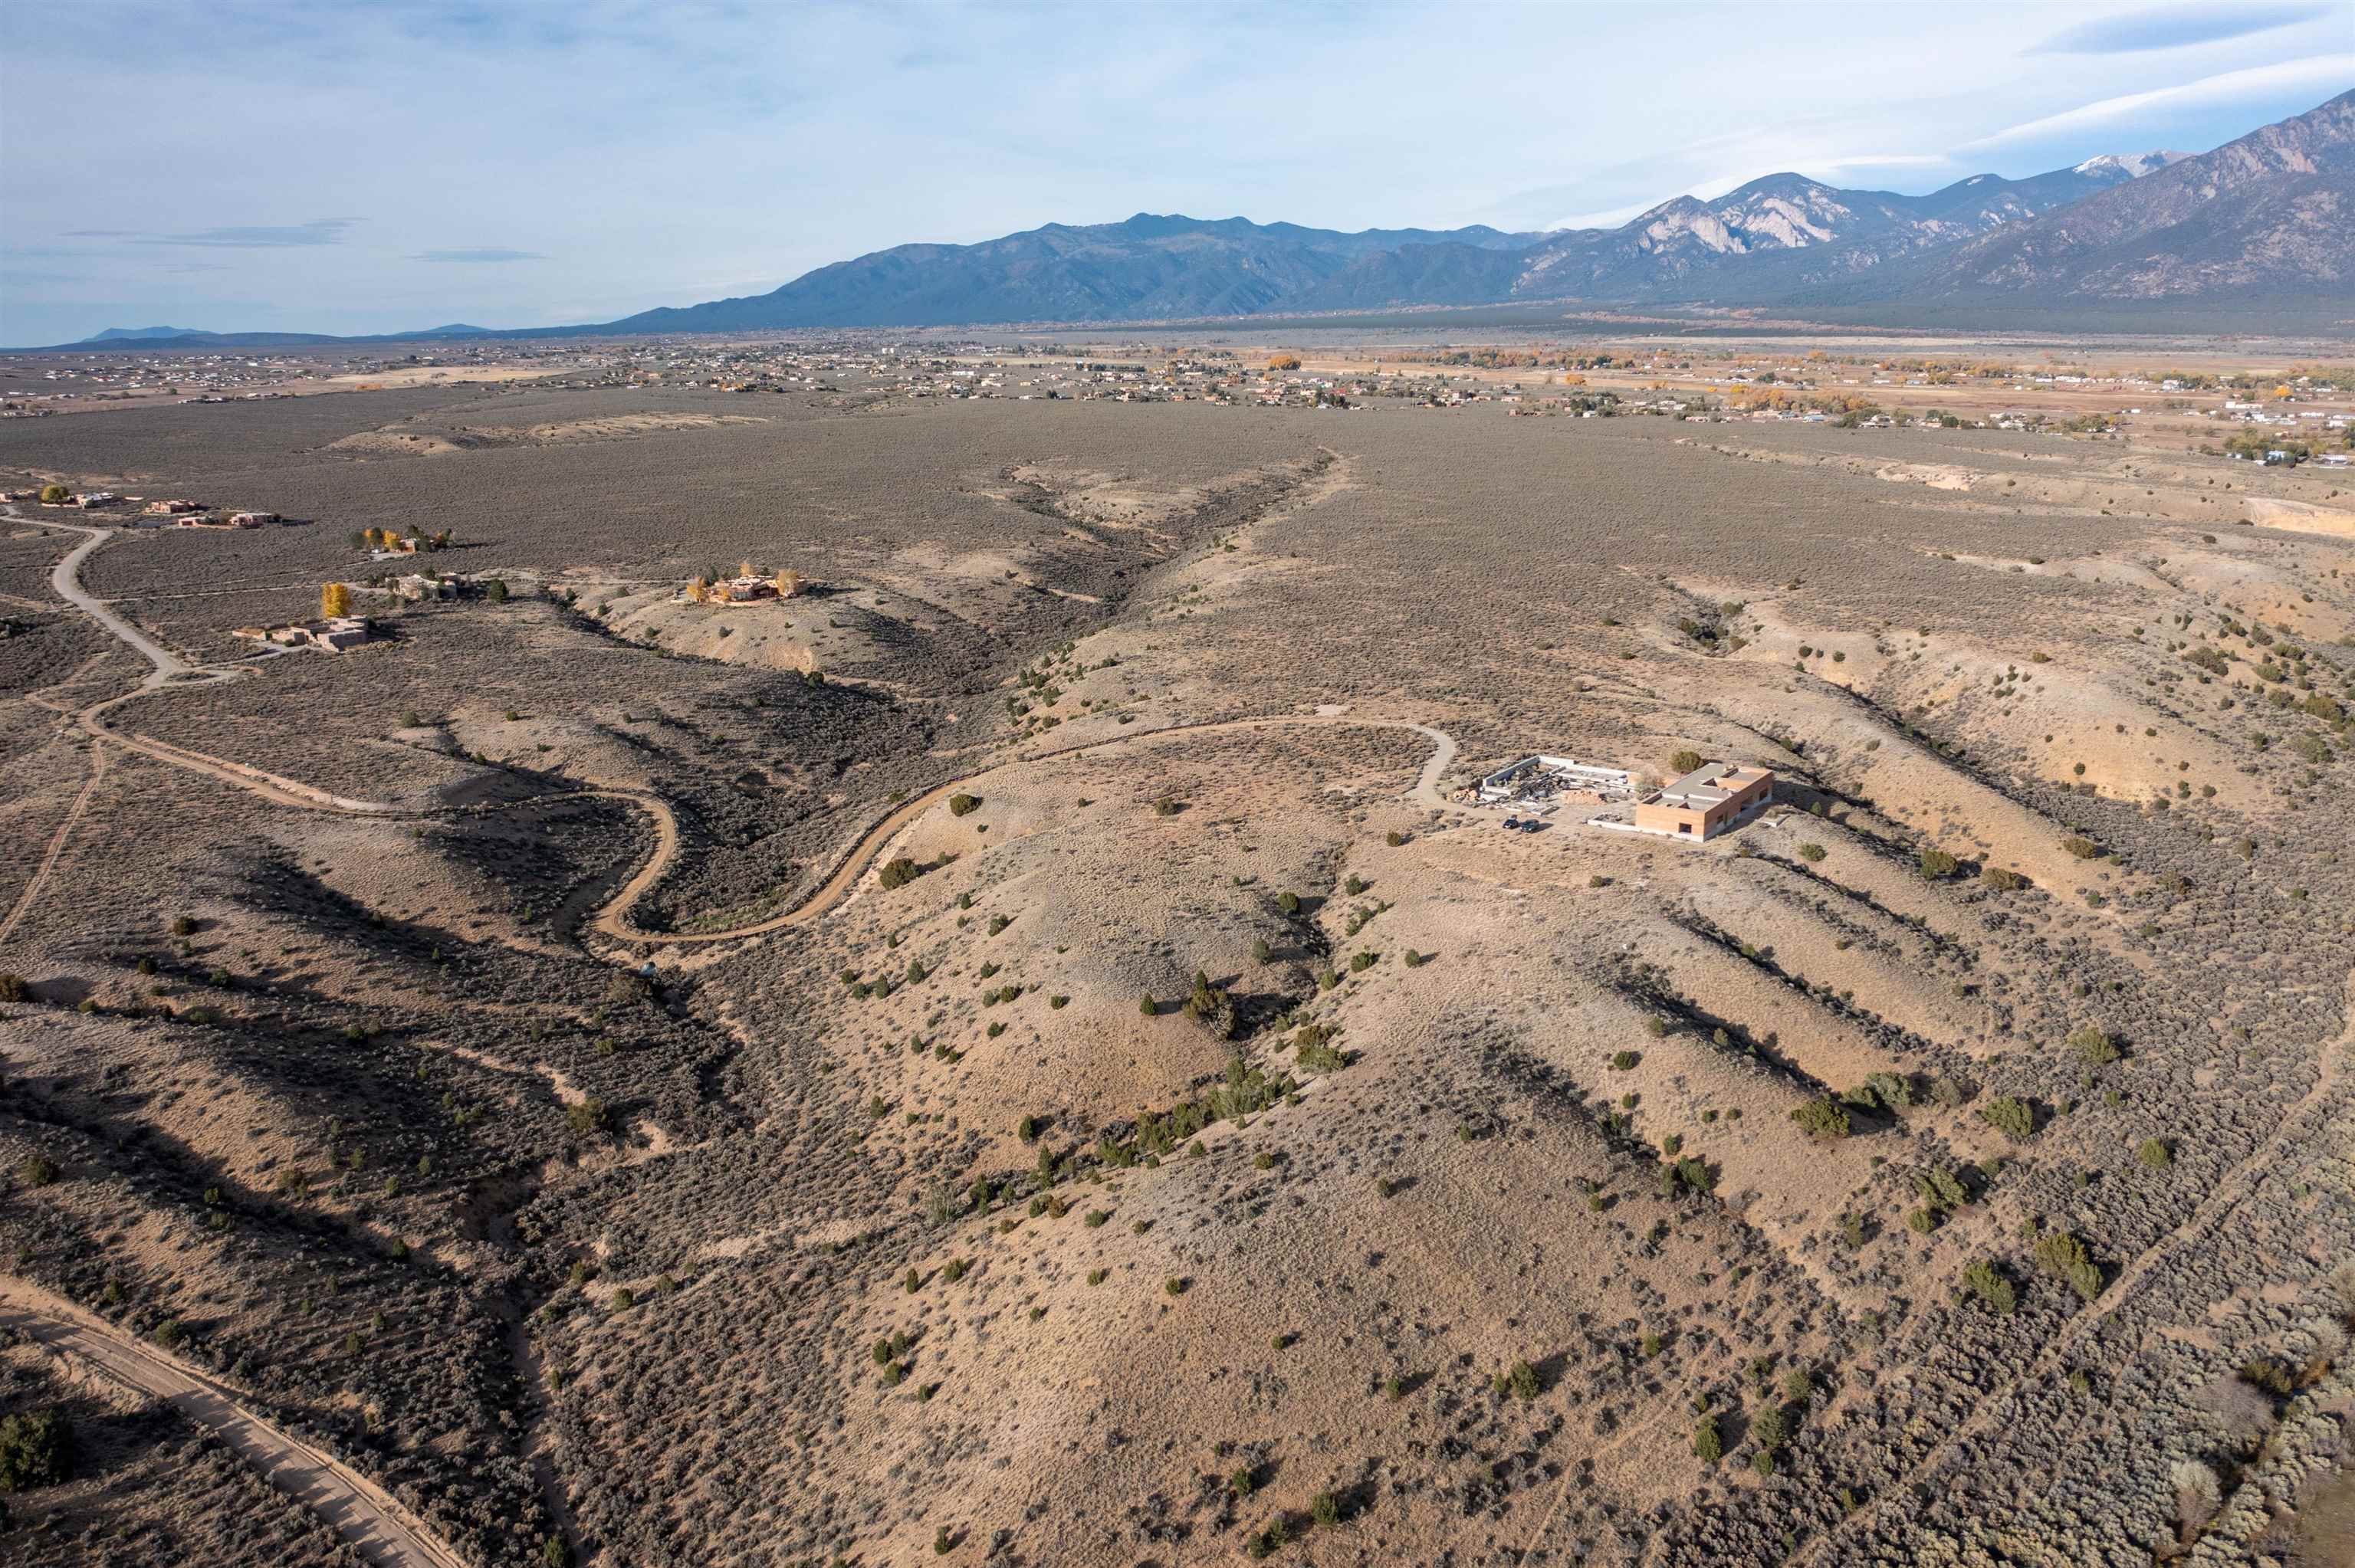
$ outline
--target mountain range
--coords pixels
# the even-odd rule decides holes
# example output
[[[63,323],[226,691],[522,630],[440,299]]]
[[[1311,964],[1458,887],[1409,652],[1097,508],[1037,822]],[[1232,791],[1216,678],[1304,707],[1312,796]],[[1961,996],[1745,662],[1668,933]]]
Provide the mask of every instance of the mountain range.
[[[1552,302],[1617,306],[1862,309],[1887,325],[1931,313],[2164,308],[2181,317],[2263,304],[2290,321],[2345,316],[2355,304],[2355,90],[2204,154],[2109,154],[2023,179],[1979,174],[1923,196],[1839,188],[1790,172],[1760,177],[1710,200],[1678,196],[1615,228],[1516,233],[1484,227],[1340,232],[1293,225],[1141,213],[1117,224],[1043,227],[971,245],[908,244],[819,268],[765,294],[652,310],[606,323],[505,333],[458,325],[399,337],[537,336],[1022,323],[1111,323]],[[321,341],[296,334],[222,334],[112,328],[88,342],[123,344]]]

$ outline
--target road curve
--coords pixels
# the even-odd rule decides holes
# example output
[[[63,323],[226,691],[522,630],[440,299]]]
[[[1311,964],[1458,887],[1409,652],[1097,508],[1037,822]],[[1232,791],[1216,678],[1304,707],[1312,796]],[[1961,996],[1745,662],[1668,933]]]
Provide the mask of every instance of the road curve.
[[[354,1469],[302,1442],[244,1406],[231,1391],[175,1358],[21,1280],[0,1278],[0,1326],[23,1334],[53,1351],[77,1358],[110,1382],[170,1404],[188,1419],[210,1430],[274,1486],[316,1513],[377,1568],[470,1568],[464,1558],[433,1534],[394,1498]]]
[[[83,534],[86,538],[59,561],[50,577],[54,590],[100,622],[105,629],[145,656],[154,667],[145,683],[150,686],[196,673],[195,668],[138,629],[81,587],[78,574],[84,560],[111,538],[112,528],[60,522],[46,518],[23,516],[11,503],[4,510],[10,518],[41,526]]]
[[[630,923],[630,910],[668,871],[680,851],[677,814],[651,790],[596,783],[561,798],[607,798],[626,801],[646,811],[655,826],[656,843],[647,862],[590,919],[590,927],[611,939],[645,945],[679,946],[740,939],[811,923],[847,899],[878,853],[925,810],[998,768],[1151,742],[1170,736],[1278,726],[1407,729],[1424,736],[1435,747],[1410,795],[1418,804],[1435,809],[1447,805],[1436,786],[1458,752],[1455,739],[1436,727],[1404,720],[1317,715],[1274,715],[1176,726],[1058,748],[1008,760],[936,787],[899,806],[858,838],[820,886],[779,915],[745,926],[709,932],[648,932]],[[282,805],[383,819],[435,815],[335,794],[243,764],[106,726],[102,715],[118,705],[168,684],[238,678],[247,668],[192,665],[127,622],[80,585],[80,564],[112,535],[108,528],[23,516],[12,503],[0,508],[11,519],[87,535],[53,569],[53,588],[146,658],[154,669],[136,691],[91,705],[78,715],[81,726],[96,738],[218,779]],[[9,923],[22,915],[23,898]]]
[[[591,792],[630,800],[648,810],[657,823],[657,846],[651,860],[590,918],[591,927],[610,938],[645,945],[676,946],[725,941],[757,936],[814,922],[847,899],[881,851],[921,814],[951,795],[1003,768],[1174,737],[1271,727],[1346,727],[1412,730],[1433,741],[1435,750],[1420,773],[1412,796],[1420,805],[1444,807],[1436,784],[1456,755],[1456,742],[1443,731],[1413,721],[1316,715],[1271,715],[1251,718],[1174,726],[1017,758],[938,786],[901,804],[861,835],[845,853],[826,880],[788,910],[753,924],[712,932],[648,932],[631,925],[628,914],[639,898],[666,874],[679,845],[676,819],[660,798],[631,791],[596,790]]]

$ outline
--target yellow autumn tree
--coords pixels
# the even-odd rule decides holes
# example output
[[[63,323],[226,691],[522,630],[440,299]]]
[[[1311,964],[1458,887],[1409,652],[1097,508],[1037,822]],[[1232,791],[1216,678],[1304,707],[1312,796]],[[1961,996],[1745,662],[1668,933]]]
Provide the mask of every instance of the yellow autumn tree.
[[[338,581],[324,584],[321,596],[321,612],[324,619],[334,619],[346,616],[350,613],[351,599],[350,589],[346,584]]]
[[[698,577],[689,579],[686,586],[686,595],[691,600],[697,602],[704,602],[708,586],[704,578]]]
[[[1301,361],[1296,355],[1286,353],[1273,355],[1267,363],[1267,369],[1273,372],[1278,372],[1296,370],[1301,367]]]
[[[803,586],[802,575],[793,569],[783,569],[775,574],[773,585],[779,597],[788,599],[797,596]]]

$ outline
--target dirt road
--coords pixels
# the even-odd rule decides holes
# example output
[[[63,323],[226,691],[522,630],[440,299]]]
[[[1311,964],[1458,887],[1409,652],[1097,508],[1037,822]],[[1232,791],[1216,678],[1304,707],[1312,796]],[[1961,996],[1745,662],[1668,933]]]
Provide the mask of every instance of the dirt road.
[[[0,1324],[89,1366],[100,1376],[136,1393],[160,1399],[218,1436],[276,1487],[315,1512],[378,1568],[468,1568],[464,1560],[387,1493],[352,1468],[294,1438],[241,1404],[230,1391],[174,1358],[26,1282],[0,1278]]]
[[[675,816],[659,798],[634,792],[595,791],[631,800],[647,810],[656,821],[657,842],[653,857],[591,920],[591,927],[604,936],[634,943],[670,946],[724,941],[761,935],[814,922],[850,897],[866,872],[892,840],[930,808],[1002,768],[1149,743],[1166,738],[1271,727],[1349,727],[1412,730],[1433,741],[1435,750],[1420,773],[1412,796],[1421,805],[1444,807],[1436,784],[1457,753],[1455,739],[1436,728],[1410,721],[1317,715],[1275,715],[1170,726],[1010,759],[936,787],[901,804],[855,842],[827,879],[789,910],[759,922],[717,932],[646,932],[629,923],[629,910],[667,871],[680,843]]]
[[[1437,728],[1406,720],[1356,718],[1321,713],[1173,726],[1015,758],[934,788],[895,809],[856,841],[824,883],[787,911],[759,922],[719,931],[646,932],[630,923],[629,911],[667,872],[680,851],[677,820],[667,803],[653,791],[596,784],[578,794],[626,800],[648,812],[657,839],[648,861],[590,920],[591,929],[619,941],[664,946],[713,943],[758,936],[815,921],[848,898],[877,855],[925,810],[1001,768],[1149,743],[1164,738],[1275,726],[1410,729],[1432,741],[1434,747],[1410,795],[1416,803],[1437,810],[1447,804],[1436,786],[1458,752],[1455,739]],[[9,518],[87,535],[55,567],[51,579],[54,589],[147,659],[154,668],[136,691],[85,708],[77,717],[91,736],[293,807],[389,818],[422,815],[390,804],[342,797],[264,770],[107,726],[103,715],[116,706],[165,686],[250,676],[251,666],[194,666],[142,632],[82,588],[78,575],[83,561],[112,536],[108,528],[24,516],[11,504],[0,508]],[[11,928],[48,878],[39,875],[7,916]],[[62,836],[50,848],[51,862],[63,846]]]

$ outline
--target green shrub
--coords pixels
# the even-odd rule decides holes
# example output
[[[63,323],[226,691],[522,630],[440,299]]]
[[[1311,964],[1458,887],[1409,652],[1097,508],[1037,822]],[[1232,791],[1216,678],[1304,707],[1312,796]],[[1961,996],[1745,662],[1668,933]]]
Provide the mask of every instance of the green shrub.
[[[62,1177],[62,1170],[55,1161],[43,1155],[36,1153],[26,1158],[16,1168],[16,1175],[27,1186],[37,1188],[53,1184]]]
[[[1156,1016],[1159,1010],[1157,1002],[1149,994],[1140,1000],[1140,1012],[1143,1016],[1149,1017]]]
[[[2137,1158],[2146,1167],[2158,1169],[2169,1166],[2173,1162],[2170,1148],[2163,1139],[2155,1137],[2144,1139],[2137,1149]]]
[[[1965,1285],[1988,1308],[1998,1315],[2008,1316],[2015,1310],[2017,1302],[2016,1289],[2001,1274],[1991,1260],[1979,1259],[1967,1266],[1964,1275]]]
[[[1820,1139],[1838,1139],[1849,1135],[1851,1124],[1848,1109],[1836,1100],[1827,1098],[1811,1101],[1793,1110],[1790,1117],[1811,1137]]]
[[[1541,1392],[1541,1382],[1534,1367],[1526,1361],[1517,1361],[1509,1370],[1496,1378],[1497,1391],[1526,1401],[1535,1399]]]
[[[1311,1517],[1319,1527],[1330,1528],[1337,1524],[1341,1518],[1341,1503],[1337,1495],[1330,1490],[1319,1492],[1312,1501]]]
[[[899,856],[887,863],[879,874],[879,885],[886,890],[894,890],[908,884],[921,874],[921,868],[911,857]]]
[[[2081,860],[2092,860],[2100,856],[2102,851],[2096,843],[2081,836],[2073,835],[2061,840],[2061,846],[2065,852]]]
[[[1280,894],[1277,898],[1277,905],[1281,912],[1288,916],[1298,915],[1303,905],[1297,894],[1287,891]]]
[[[947,803],[953,816],[963,817],[977,810],[982,803],[981,799],[969,793],[959,792],[952,796]]]
[[[2121,1052],[2107,1033],[2088,1024],[2073,1032],[2067,1038],[2067,1045],[2082,1063],[2089,1067],[2097,1067],[2118,1060]]]
[[[1638,1065],[1640,1058],[1638,1053],[1629,1050],[1622,1050],[1614,1054],[1609,1064],[1614,1069],[1623,1071],[1632,1069]]]
[[[1668,767],[1672,773],[1678,776],[1689,773],[1701,767],[1706,759],[1697,751],[1690,748],[1680,748],[1671,754],[1668,760]]]
[[[1821,844],[1810,842],[1800,845],[1798,851],[1800,858],[1812,863],[1819,862],[1826,858],[1827,852]]]
[[[2072,1233],[2058,1230],[2042,1235],[2032,1247],[2032,1255],[2040,1265],[2065,1281],[2087,1302],[2100,1294],[2104,1284],[2100,1267],[2093,1262],[2083,1244]]]
[[[1922,876],[1931,880],[1944,880],[1954,876],[1959,869],[1959,863],[1954,855],[1934,846],[1925,846],[1919,853],[1917,864]]]
[[[1720,1462],[1724,1452],[1722,1436],[1715,1415],[1703,1415],[1697,1424],[1691,1444],[1693,1453],[1707,1466],[1714,1466]]]
[[[50,1408],[15,1412],[0,1417],[0,1494],[9,1494],[60,1484],[72,1476],[77,1444],[72,1427],[59,1411]]]
[[[1995,1097],[1978,1110],[1982,1118],[2015,1141],[2026,1141],[2035,1131],[2035,1112],[2027,1102],[2013,1097],[2004,1096]]]

